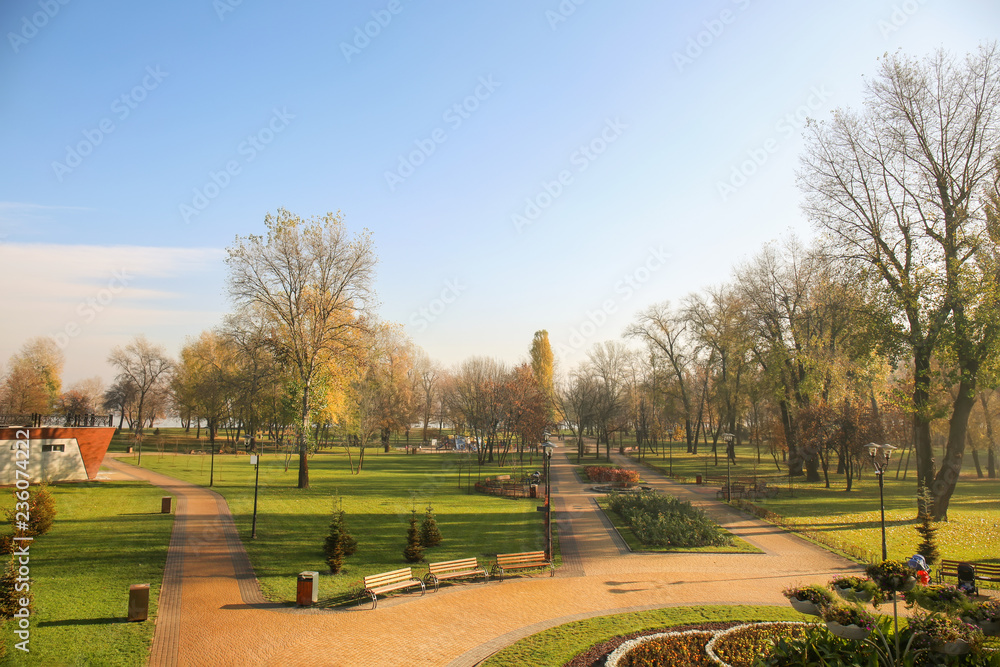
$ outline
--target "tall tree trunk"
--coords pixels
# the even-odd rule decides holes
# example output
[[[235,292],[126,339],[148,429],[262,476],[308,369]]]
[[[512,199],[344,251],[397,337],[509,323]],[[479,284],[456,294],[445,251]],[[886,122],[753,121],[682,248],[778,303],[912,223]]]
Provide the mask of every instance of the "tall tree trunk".
[[[938,521],[947,520],[947,509],[961,471],[970,413],[975,403],[975,380],[965,377],[960,383],[957,397],[953,405],[953,410],[949,425],[949,432],[945,456],[940,469],[933,482],[934,518]]]
[[[309,421],[309,382],[307,381],[302,391],[301,420],[299,432],[299,459],[298,482],[298,488],[302,489],[306,489],[310,488],[308,470],[308,443]]]
[[[988,391],[983,391],[978,395],[983,409],[988,442],[987,447],[987,477],[994,480],[996,476],[995,459],[995,452],[997,447],[993,427],[993,418],[988,405],[989,401],[987,397]]]
[[[927,410],[929,405],[930,349],[925,343],[914,348],[915,379],[912,397],[914,410],[913,419],[914,449],[916,454],[917,476],[917,488],[925,487],[931,489],[934,481],[934,463],[930,429],[930,422],[927,416]]]

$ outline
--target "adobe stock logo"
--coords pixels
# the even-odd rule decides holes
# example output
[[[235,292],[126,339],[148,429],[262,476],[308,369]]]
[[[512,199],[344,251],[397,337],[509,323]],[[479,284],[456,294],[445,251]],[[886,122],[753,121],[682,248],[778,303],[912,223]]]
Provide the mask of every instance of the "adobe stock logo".
[[[399,154],[396,170],[386,170],[383,175],[390,192],[395,192],[397,188],[434,154],[439,146],[448,140],[448,131],[438,126],[426,138],[413,140],[414,149],[404,154]],[[502,84],[494,80],[493,75],[489,74],[478,78],[478,84],[471,94],[445,109],[441,117],[452,131],[456,130],[478,110],[483,102],[489,99]]]
[[[614,297],[603,300],[597,308],[585,311],[583,320],[571,328],[569,337],[565,342],[559,341],[554,344],[554,350],[561,355],[572,355],[574,351],[582,350],[590,339],[594,337],[613,315],[619,311],[619,307],[629,300],[651,280],[654,274],[665,266],[670,256],[662,246],[649,247],[645,260],[633,270],[623,275],[613,286]]]
[[[94,129],[85,128],[82,132],[84,138],[73,145],[66,145],[66,154],[63,162],[53,161],[51,165],[58,181],[62,182],[65,176],[81,165],[84,159],[92,153],[117,127],[112,118],[104,117]],[[121,95],[110,104],[110,111],[115,114],[119,121],[123,121],[129,117],[147,97],[149,93],[157,89],[169,73],[162,71],[158,65],[146,67],[146,74],[141,81],[129,91]]]
[[[46,26],[59,12],[62,6],[68,4],[70,0],[40,0],[37,4],[41,10],[34,13],[29,17],[23,16],[19,33],[8,32],[7,37],[15,54],[19,52],[20,48],[37,35],[39,30]]]
[[[62,330],[49,335],[60,349],[65,349],[72,338],[76,337],[83,331],[82,327],[93,322],[97,315],[110,306],[117,296],[127,287],[134,277],[123,270],[112,272],[112,277],[107,283],[106,287],[98,291],[95,295],[88,298],[78,304],[75,310],[80,319],[68,321],[62,328]]]
[[[467,287],[460,284],[458,278],[447,280],[438,298],[432,299],[427,306],[420,308],[410,316],[410,324],[417,328],[417,332],[423,332],[435,321],[466,291]]]

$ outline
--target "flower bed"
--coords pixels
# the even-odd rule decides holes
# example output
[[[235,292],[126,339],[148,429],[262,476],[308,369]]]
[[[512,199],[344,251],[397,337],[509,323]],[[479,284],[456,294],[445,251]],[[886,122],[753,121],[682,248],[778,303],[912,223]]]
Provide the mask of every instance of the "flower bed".
[[[689,503],[650,490],[634,494],[611,493],[608,497],[608,507],[622,517],[638,540],[645,544],[662,546],[687,548],[709,546],[727,546],[733,543],[730,534]]]
[[[638,472],[633,470],[606,466],[586,466],[585,473],[592,482],[599,483],[609,483],[624,486],[635,484],[641,480]]]
[[[693,630],[682,632],[660,633],[627,641],[609,655],[605,664],[609,667],[656,667],[662,665],[749,667],[778,639],[804,636],[805,631],[811,624],[795,622],[744,623],[728,629],[714,631]]]

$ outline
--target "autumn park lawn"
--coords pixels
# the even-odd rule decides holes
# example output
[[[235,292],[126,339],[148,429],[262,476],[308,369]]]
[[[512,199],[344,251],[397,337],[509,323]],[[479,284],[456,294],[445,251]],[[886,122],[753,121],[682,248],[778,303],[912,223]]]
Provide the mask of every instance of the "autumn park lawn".
[[[881,531],[878,481],[868,468],[861,479],[855,478],[852,490],[846,493],[844,476],[834,474],[835,460],[831,466],[830,489],[825,488],[824,482],[806,483],[802,477],[794,478],[790,487],[787,475],[780,475],[769,456],[755,466],[756,458],[748,444],[736,449],[737,462],[731,466],[731,477],[765,479],[780,489],[777,498],[755,500],[753,505],[783,517],[782,524],[801,529],[833,546],[849,545],[868,553],[872,559],[881,557]],[[966,455],[965,467],[949,506],[949,521],[938,523],[938,548],[943,558],[975,561],[1000,562],[1000,479],[978,479],[974,468]],[[915,553],[920,539],[914,528],[916,524],[915,476],[912,459],[907,479],[896,479],[896,460],[885,476],[886,538],[889,558],[907,557]],[[709,454],[688,455],[682,443],[674,443],[673,473],[691,482],[696,474],[708,474],[716,478],[726,476],[724,445],[720,444],[719,466]],[[646,456],[644,462],[666,473],[670,464],[669,456],[663,451],[661,456]],[[708,452],[711,448],[701,445],[701,452]]]
[[[154,627],[153,623],[126,622],[129,585],[151,583],[150,617],[154,619],[173,518],[158,511],[163,491],[146,483],[121,481],[53,485],[50,489],[55,500],[57,514],[52,529],[30,544],[31,589],[35,597],[35,608],[31,617],[29,653],[25,654],[12,646],[17,639],[10,620],[0,630],[0,637],[6,643],[7,653],[0,665],[145,665]],[[7,491],[0,495],[0,509],[12,508],[14,500]]]
[[[562,665],[591,646],[631,633],[645,631],[662,631],[674,627],[717,622],[786,621],[812,620],[785,606],[700,606],[696,607],[673,607],[639,612],[610,615],[566,623],[525,638],[497,652],[482,663],[483,667],[533,667],[537,665]]]
[[[296,574],[312,569],[321,572],[320,596],[328,605],[347,601],[360,587],[362,576],[408,566],[402,556],[411,509],[416,509],[420,521],[428,504],[432,505],[444,542],[424,553],[426,563],[478,556],[482,562],[495,553],[542,550],[544,546],[543,515],[536,510],[539,500],[515,500],[467,493],[467,469],[459,490],[459,464],[467,459],[463,454],[425,454],[412,455],[368,449],[362,474],[352,475],[344,453],[321,453],[309,459],[310,490],[297,490],[297,455],[291,458],[286,472],[284,455],[267,453],[261,460],[256,540],[250,539],[254,488],[254,469],[246,455],[215,455],[214,489],[225,497],[265,595],[273,600],[290,602],[295,599]],[[341,499],[347,525],[359,544],[357,553],[346,559],[342,574],[330,575],[321,550],[333,509]],[[197,484],[209,486],[210,456],[144,452],[141,466]],[[483,468],[483,474],[495,474],[496,468]],[[133,463],[136,457],[124,456],[121,460]],[[417,571],[422,575],[425,565],[416,564]]]

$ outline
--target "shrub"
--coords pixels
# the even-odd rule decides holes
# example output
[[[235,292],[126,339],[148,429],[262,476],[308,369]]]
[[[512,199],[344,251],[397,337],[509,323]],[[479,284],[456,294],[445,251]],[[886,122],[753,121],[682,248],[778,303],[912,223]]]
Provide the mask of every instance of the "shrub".
[[[342,570],[344,555],[342,535],[339,521],[336,517],[331,523],[329,533],[324,542],[324,552],[326,556],[326,561],[332,574],[337,574]]]
[[[608,499],[609,508],[620,515],[641,542],[651,545],[686,548],[709,546],[723,546],[732,544],[732,537],[700,511],[692,507],[690,503],[651,491],[645,491],[635,494],[609,494]]]
[[[420,543],[420,538],[415,510],[411,514],[410,524],[407,533],[407,546],[404,550],[403,555],[406,561],[412,563],[420,562],[423,558],[423,548]]]
[[[12,489],[15,501],[15,507],[4,511],[9,522],[16,522],[18,510],[17,504],[27,502],[28,504],[27,510],[28,518],[26,529],[17,531],[20,535],[33,537],[43,535],[51,529],[56,514],[54,498],[46,486],[42,485],[25,500],[17,494],[24,494],[24,490]]]
[[[345,557],[353,555],[357,551],[358,543],[356,539],[351,535],[346,526],[345,515],[344,511],[340,510],[338,515],[337,522],[339,527],[340,537],[340,543]]]
[[[20,602],[22,598],[27,599],[29,612],[33,609],[33,595],[29,589],[17,591],[18,564],[16,558],[12,556],[0,574],[0,618],[5,619],[13,618],[15,612],[22,608]]]
[[[438,545],[442,541],[442,537],[432,513],[432,507],[428,505],[420,530],[420,544],[424,547],[433,547]]]
[[[5,533],[0,535],[0,555],[10,555],[13,551],[13,534]]]
[[[43,485],[37,490],[29,504],[29,510],[30,514],[29,527],[30,534],[34,536],[43,535],[50,531],[56,514],[55,501],[47,487]]]
[[[937,548],[937,527],[931,514],[931,509],[933,502],[933,497],[927,487],[923,486],[918,490],[918,523],[915,527],[916,532],[921,536],[921,541],[917,548],[917,552],[924,557],[928,567],[934,565],[939,559],[939,552]]]

